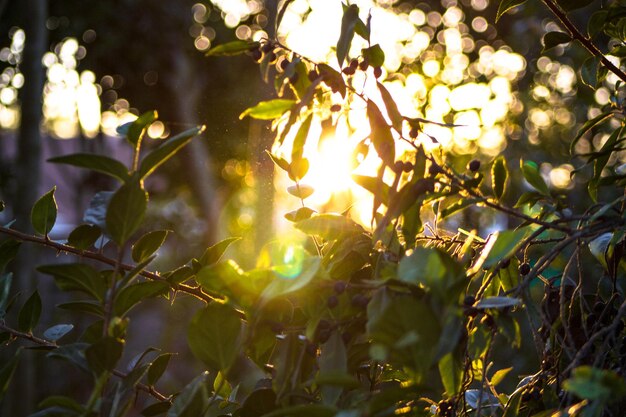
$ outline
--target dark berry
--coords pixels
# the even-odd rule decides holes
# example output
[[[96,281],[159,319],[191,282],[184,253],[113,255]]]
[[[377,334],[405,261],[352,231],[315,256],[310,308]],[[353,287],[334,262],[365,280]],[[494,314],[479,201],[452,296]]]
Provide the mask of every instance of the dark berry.
[[[347,287],[347,283],[343,281],[337,281],[334,285],[334,290],[336,294],[341,294],[345,291]]]
[[[312,343],[307,341],[306,343],[305,350],[308,355],[312,357],[316,357],[317,355],[317,351],[318,349],[316,344]]]
[[[476,301],[475,297],[472,295],[469,295],[465,296],[463,303],[466,306],[473,306]]]
[[[321,345],[322,344],[328,341],[330,337],[332,332],[331,329],[320,329],[318,333],[318,341]]]
[[[369,64],[367,59],[363,59],[359,64],[359,69],[363,71],[367,70]]]
[[[481,319],[481,323],[485,325],[490,328],[492,328],[495,326],[495,322],[492,316],[490,315],[486,315]]]
[[[376,78],[380,78],[382,74],[382,68],[380,67],[375,67],[373,72],[375,77]]]
[[[272,51],[268,53],[268,60],[269,64],[273,64],[275,63],[277,58],[276,54]]]
[[[333,112],[337,112],[341,110],[341,105],[339,104],[334,104],[330,107],[330,111]]]
[[[464,310],[464,314],[469,317],[475,317],[478,315],[479,311],[477,308],[470,306],[471,307],[466,307]]]
[[[508,268],[510,264],[510,258],[508,258],[501,261],[501,267],[504,268]]]
[[[343,68],[342,72],[347,75],[352,75],[357,71],[351,67],[346,67],[344,68]]]
[[[274,45],[270,42],[266,42],[266,43],[262,45],[261,50],[264,53],[268,53],[273,51],[274,49]]]
[[[289,76],[289,80],[292,85],[297,83],[297,82],[299,78],[299,74],[297,72],[293,74],[292,74],[290,78]]]
[[[530,392],[527,391],[522,394],[521,402],[527,402],[531,400],[531,396]]]
[[[470,161],[468,165],[469,170],[472,172],[477,172],[480,168],[481,164],[479,160],[473,159],[475,160]]]
[[[402,161],[396,161],[394,164],[394,172],[399,173],[401,173],[403,170],[404,165]]]
[[[597,314],[601,314],[603,311],[606,305],[604,302],[600,301],[599,301],[595,303],[592,309],[593,312]]]
[[[315,81],[318,77],[319,75],[316,70],[312,70],[308,72],[308,78],[311,82]]]
[[[337,296],[336,295],[332,295],[328,297],[327,302],[327,306],[332,309],[338,306],[339,302],[339,300]]]
[[[253,49],[251,52],[251,56],[254,61],[260,61],[262,57],[262,52],[258,49]]]
[[[369,298],[362,294],[356,294],[352,297],[351,302],[354,307],[355,307],[363,309],[366,308],[369,302]]]
[[[350,68],[356,71],[356,70],[358,67],[358,61],[357,59],[353,59],[350,61],[349,68]]]
[[[429,167],[429,173],[431,176],[435,176],[440,173],[442,172],[442,170],[440,166],[436,164],[432,163]]]
[[[403,166],[402,170],[407,173],[412,171],[414,167],[412,163],[407,161],[406,160],[403,164]]]
[[[416,127],[412,127],[409,132],[409,137],[413,139],[417,138],[417,137],[419,133],[419,129]]]
[[[282,71],[285,71],[290,63],[288,59],[281,60],[279,66]]]
[[[519,267],[519,271],[520,275],[524,276],[528,275],[531,269],[530,265],[527,263],[522,263]]]

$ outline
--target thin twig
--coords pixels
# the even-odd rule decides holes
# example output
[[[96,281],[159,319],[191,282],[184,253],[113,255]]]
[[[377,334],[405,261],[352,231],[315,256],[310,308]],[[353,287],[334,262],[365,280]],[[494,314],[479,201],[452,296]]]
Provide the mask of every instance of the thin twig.
[[[2,322],[0,322],[0,330],[8,333],[15,337],[28,340],[38,345],[48,347],[55,349],[61,347],[55,343],[57,342],[47,340],[33,335],[32,333],[28,333],[22,332],[7,326]],[[149,394],[160,401],[169,401],[172,396],[167,396],[159,392],[154,387],[141,383],[137,383],[136,388]],[[113,370],[112,374],[120,378],[126,378],[128,374],[117,370]]]

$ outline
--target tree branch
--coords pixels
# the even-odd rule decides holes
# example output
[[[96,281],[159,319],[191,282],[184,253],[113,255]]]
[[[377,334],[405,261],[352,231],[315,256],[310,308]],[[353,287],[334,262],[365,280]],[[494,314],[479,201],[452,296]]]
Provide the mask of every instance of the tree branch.
[[[20,241],[36,243],[45,246],[56,249],[57,251],[69,253],[85,258],[92,259],[115,268],[117,261],[96,252],[78,249],[71,246],[52,241],[48,239],[20,232],[6,227],[0,226],[0,234],[4,234],[12,237]],[[200,287],[194,287],[183,284],[170,284],[175,290],[189,294],[207,303],[217,300],[219,297],[207,293]],[[138,274],[146,278],[155,281],[167,281],[157,273],[143,270]],[[134,269],[133,265],[122,263],[118,267],[125,271],[130,271]]]
[[[7,326],[2,322],[0,322],[0,330],[8,333],[17,338],[28,340],[38,345],[49,347],[55,349],[61,347],[55,343],[55,342],[43,339],[33,335],[32,333],[28,333],[22,332]],[[160,401],[168,401],[172,396],[166,396],[158,391],[154,387],[141,383],[137,383],[136,388],[147,393]],[[125,378],[129,374],[113,369],[112,374],[120,378]]]
[[[553,0],[543,0],[544,3],[567,30],[573,38],[581,43],[591,54],[600,59],[603,65],[617,76],[623,81],[626,82],[626,73],[613,64],[592,42],[590,39],[583,35],[569,19],[566,14],[561,10]]]

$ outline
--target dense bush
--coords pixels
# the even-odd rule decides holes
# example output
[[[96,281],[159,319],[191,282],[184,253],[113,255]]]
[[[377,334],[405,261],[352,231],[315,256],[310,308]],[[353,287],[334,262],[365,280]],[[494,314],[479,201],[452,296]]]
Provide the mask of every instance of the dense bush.
[[[371,26],[355,5],[345,6],[336,53],[339,67],[312,61],[271,38],[256,42],[238,41],[213,47],[208,56],[247,54],[260,63],[263,75],[273,77],[279,98],[261,102],[241,115],[275,122],[277,145],[269,157],[294,183],[288,190],[303,206],[284,215],[309,239],[301,244],[282,237],[267,246],[255,269],[245,271],[222,255],[236,239],[225,239],[184,265],[167,272],[151,272],[148,267],[169,233],[164,230],[145,231],[142,223],[148,202],[143,180],[203,130],[199,127],[173,137],[149,152],[141,152],[145,130],[158,116],[152,111],[119,128],[136,155],[130,167],[103,155],[73,154],[51,160],[107,174],[120,182],[115,192],[102,191],[93,198],[87,218],[93,220],[75,229],[64,244],[48,239],[57,214],[53,188],[34,205],[31,218],[35,236],[1,226],[0,267],[6,268],[23,243],[47,246],[73,258],[64,263],[36,266],[39,272],[52,276],[58,288],[81,296],[57,307],[97,318],[79,337],[65,336],[74,329],[71,324],[60,324],[34,335],[44,301],[36,291],[25,302],[11,292],[12,274],[4,272],[0,280],[1,340],[15,355],[0,369],[0,389],[5,392],[24,347],[39,349],[48,359],[63,359],[93,377],[92,395],[85,399],[57,395],[42,400],[37,416],[123,416],[140,403],[144,416],[342,416],[428,415],[557,416],[620,416],[626,406],[626,349],[624,281],[624,168],[621,164],[623,103],[620,87],[626,76],[617,63],[622,55],[626,9],[620,2],[606,3],[588,19],[589,37],[582,34],[568,18],[569,11],[590,2],[543,1],[568,32],[550,32],[542,38],[545,49],[575,40],[593,56],[582,65],[582,78],[596,88],[610,73],[622,80],[613,84],[609,103],[569,139],[575,179],[587,188],[585,195],[575,188],[579,213],[567,205],[568,191],[549,188],[536,162],[519,155],[463,160],[437,146],[437,138],[424,134],[428,119],[403,117],[384,83],[376,82],[380,100],[371,99],[352,80],[357,72],[371,80],[381,77],[385,54],[379,45],[369,44]],[[373,194],[372,230],[352,220],[348,214],[318,213],[305,202],[314,190],[303,182],[310,164],[303,151],[312,122],[336,123],[356,103],[365,109],[371,133],[357,148],[355,163],[374,151],[380,161],[377,176],[354,176],[355,182]],[[207,368],[179,392],[163,394],[156,387],[172,355],[148,349],[129,364],[121,363],[132,307],[156,296],[174,301],[183,292],[206,303],[186,325],[188,346]],[[503,213],[510,226],[483,239],[475,231],[481,226],[467,216],[459,231],[447,230],[460,211]],[[589,140],[589,132],[607,132],[605,141],[580,155],[576,143]],[[369,42],[358,57],[348,56],[355,35]],[[601,34],[612,48],[610,61],[592,41]],[[524,2],[504,0],[497,16]],[[289,156],[279,154],[283,142],[290,142]],[[411,146],[405,153],[395,152],[400,141]],[[289,2],[279,9],[277,27]]]

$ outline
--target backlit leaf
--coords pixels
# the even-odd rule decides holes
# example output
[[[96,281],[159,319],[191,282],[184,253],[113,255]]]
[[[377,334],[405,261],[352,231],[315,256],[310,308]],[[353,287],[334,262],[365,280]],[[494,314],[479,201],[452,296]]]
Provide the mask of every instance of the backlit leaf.
[[[42,307],[42,303],[38,291],[35,291],[29,298],[25,303],[20,310],[18,317],[18,329],[25,332],[30,332],[37,324],[41,315]]]
[[[129,178],[128,170],[126,166],[119,161],[109,157],[102,155],[82,153],[76,153],[78,154],[73,154],[55,157],[48,159],[47,162],[65,164],[87,169],[105,174],[124,182]]]
[[[545,34],[542,40],[543,48],[542,53],[561,44],[567,43],[572,41],[572,37],[568,34],[564,32],[553,31]]]
[[[390,127],[387,124],[378,107],[369,99],[367,102],[367,113],[371,130],[371,139],[375,149],[382,161],[389,166],[393,165],[395,158],[395,142],[391,133]]]
[[[500,19],[502,15],[511,9],[522,4],[526,2],[526,0],[501,0],[498,9],[496,16],[496,22]]]
[[[548,187],[540,173],[539,168],[535,162],[531,161],[526,161],[520,160],[520,164],[523,176],[530,185],[538,191],[547,196],[551,195],[550,194]]]
[[[169,232],[168,230],[158,230],[145,233],[132,247],[132,257],[135,262],[141,262],[157,251],[163,244]]]
[[[139,168],[139,175],[140,179],[144,179],[160,166],[168,160],[190,142],[192,138],[202,133],[206,127],[203,126],[198,126],[180,133],[165,141],[158,147],[146,155],[141,161]]]
[[[506,160],[503,156],[499,156],[494,162],[492,166],[491,173],[492,187],[494,195],[497,199],[501,199],[505,193],[509,176],[509,173],[507,165]]]
[[[125,184],[114,193],[108,206],[106,216],[106,227],[113,240],[120,246],[123,246],[126,242],[142,223],[148,203],[148,194],[135,182]]]
[[[360,17],[358,15],[359,11],[358,6],[352,4],[345,10],[342,18],[340,36],[337,43],[336,52],[339,65],[341,67],[348,54],[355,31],[355,26]]]
[[[259,42],[254,42],[239,40],[234,41],[230,42],[224,44],[218,45],[210,49],[205,55],[208,56],[227,56],[238,55],[254,49],[259,47]]]
[[[296,104],[295,100],[285,99],[275,99],[273,100],[265,101],[261,102],[256,105],[245,110],[238,118],[242,119],[247,116],[258,119],[265,120],[272,120],[282,116],[286,112],[292,108]]]
[[[57,206],[54,194],[56,187],[53,187],[50,191],[37,200],[34,205],[31,212],[31,222],[33,227],[36,232],[42,235],[47,236],[52,229],[56,220],[57,214]]]

